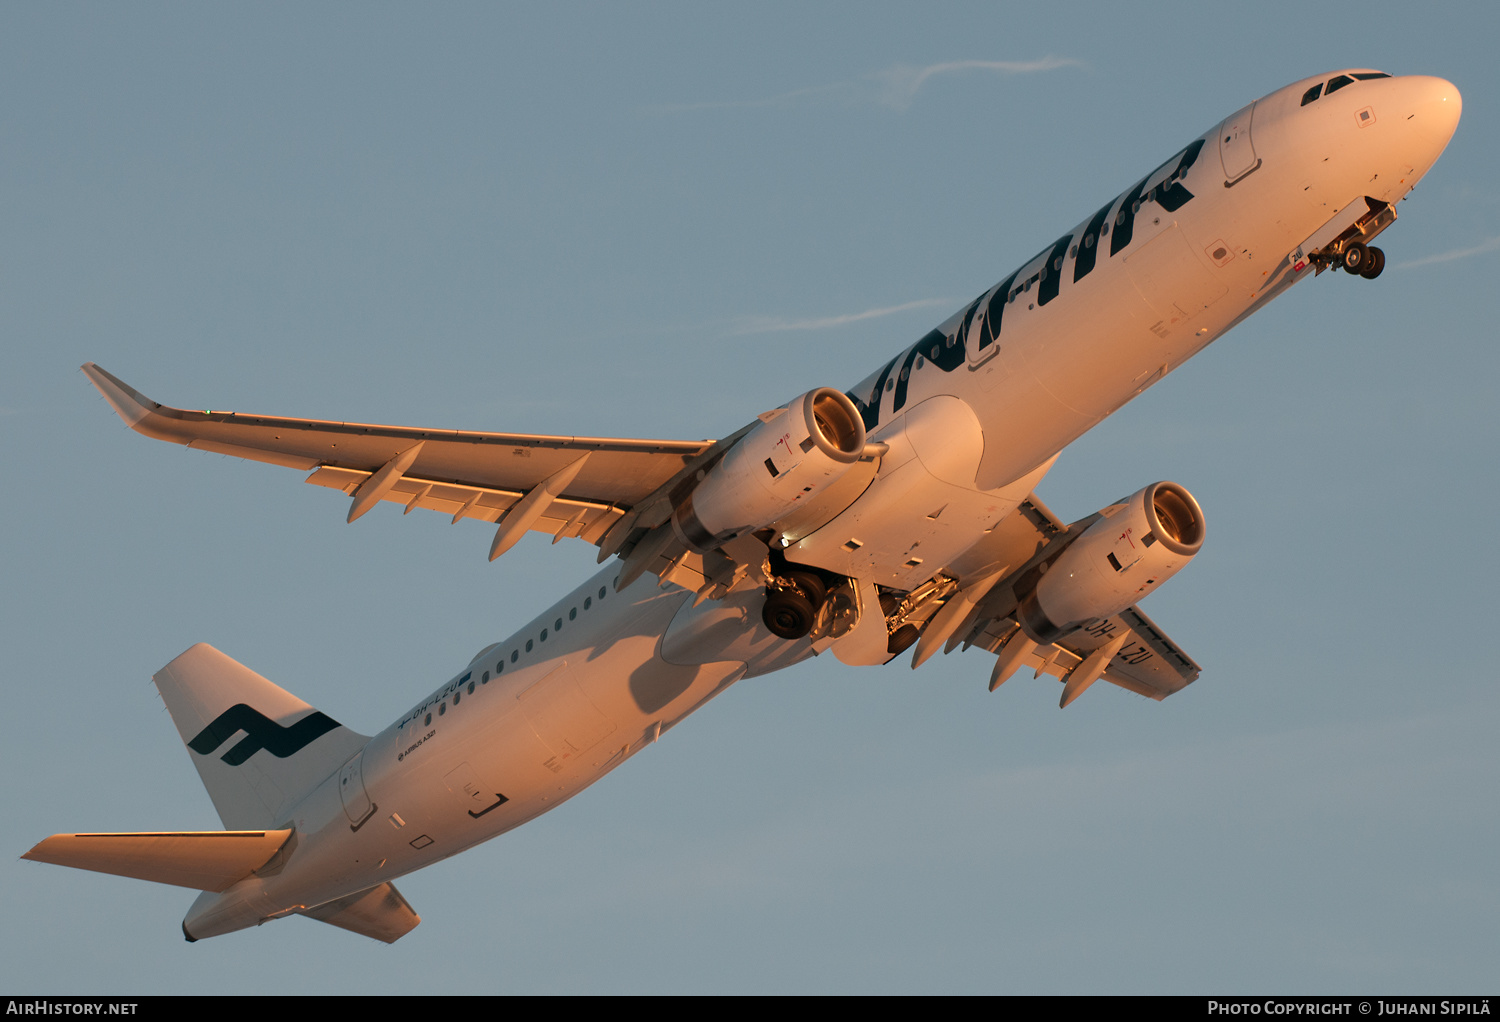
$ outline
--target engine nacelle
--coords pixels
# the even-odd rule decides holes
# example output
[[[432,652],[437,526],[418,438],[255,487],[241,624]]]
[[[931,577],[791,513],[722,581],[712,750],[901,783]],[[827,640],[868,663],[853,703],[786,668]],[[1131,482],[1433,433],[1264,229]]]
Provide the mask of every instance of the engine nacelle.
[[[1202,509],[1188,491],[1173,482],[1157,482],[1102,510],[1099,518],[1050,563],[1033,589],[1021,598],[1016,617],[1030,639],[1047,645],[1085,624],[1117,614],[1150,593],[1184,567],[1201,548],[1205,536]]]
[[[715,464],[673,514],[674,526],[685,543],[702,552],[710,549],[729,534],[770,525],[833,483],[857,462],[866,448],[866,429],[857,408],[845,394],[827,387],[811,391],[768,414]]]

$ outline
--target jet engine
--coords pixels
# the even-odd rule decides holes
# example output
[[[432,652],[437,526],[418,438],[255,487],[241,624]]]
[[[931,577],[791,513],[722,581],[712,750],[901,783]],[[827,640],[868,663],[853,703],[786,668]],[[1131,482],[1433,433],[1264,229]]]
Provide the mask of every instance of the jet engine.
[[[1052,561],[1042,561],[1040,579],[1020,600],[1016,616],[1027,636],[1037,643],[1048,644],[1083,625],[1116,614],[1143,598],[1184,567],[1201,548],[1205,536],[1202,509],[1188,491],[1173,482],[1157,482],[1102,510],[1097,518]]]
[[[866,448],[866,433],[862,418],[847,395],[827,387],[813,390],[760,417],[761,421],[726,452],[673,512],[673,525],[682,540],[700,553],[711,549],[728,535],[772,524],[837,480],[857,462]]]

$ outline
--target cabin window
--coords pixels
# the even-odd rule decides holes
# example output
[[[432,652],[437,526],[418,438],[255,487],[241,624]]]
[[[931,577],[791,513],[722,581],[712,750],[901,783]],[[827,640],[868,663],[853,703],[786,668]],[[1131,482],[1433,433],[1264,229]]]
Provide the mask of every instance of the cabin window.
[[[496,666],[495,672],[497,676],[503,672],[504,666],[504,660],[499,660],[501,661],[497,661]]]
[[[568,617],[570,621],[575,620],[577,615],[577,608],[575,607],[570,609]]]
[[[540,641],[545,642],[548,635],[548,630],[544,628],[540,634]]]
[[[528,639],[525,644],[525,652],[531,652],[533,647],[533,640]]]
[[[438,712],[440,716],[445,714],[446,710],[446,701],[440,704]]]
[[[467,687],[467,691],[469,694],[473,694],[475,690],[475,683],[471,681]],[[488,672],[485,672],[484,677],[487,682],[488,676]]]
[[[583,605],[585,610],[591,609],[592,597],[586,597]]]
[[[453,699],[455,706],[458,705],[461,699],[462,691],[455,691]]]
[[[598,597],[601,601],[605,597],[606,591],[605,587],[601,587],[598,592]]]
[[[513,650],[510,655],[510,661],[514,664],[517,660],[519,654],[517,650]]]
[[[431,725],[432,721],[432,712],[427,712],[425,719],[425,725]]]
[[[554,632],[561,630],[562,624],[562,619],[560,616],[555,622],[554,628]]]

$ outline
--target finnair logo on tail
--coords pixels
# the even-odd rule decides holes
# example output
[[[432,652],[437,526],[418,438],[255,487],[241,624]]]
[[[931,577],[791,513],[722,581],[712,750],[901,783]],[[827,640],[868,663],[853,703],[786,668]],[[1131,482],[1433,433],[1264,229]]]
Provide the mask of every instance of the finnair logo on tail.
[[[187,744],[192,751],[205,756],[215,751],[238,732],[243,731],[247,735],[220,758],[230,766],[239,766],[263,748],[279,758],[286,758],[296,753],[324,734],[340,726],[336,721],[317,710],[288,727],[283,727],[247,704],[239,703],[223,712]]]

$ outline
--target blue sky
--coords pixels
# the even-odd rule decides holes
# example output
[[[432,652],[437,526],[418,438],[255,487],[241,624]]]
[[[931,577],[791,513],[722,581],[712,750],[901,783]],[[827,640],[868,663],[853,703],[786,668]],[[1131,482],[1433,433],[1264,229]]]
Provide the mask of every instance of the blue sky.
[[[9,857],[1,870],[0,986],[44,992],[1484,992],[1494,980],[1499,697],[1490,650],[1495,601],[1495,281],[1500,265],[1493,7],[1370,5],[1073,5],[9,5],[0,12],[0,522],[0,632],[10,724],[0,755]],[[148,677],[192,642],[208,641],[352,727],[371,733],[592,569],[593,548],[532,537],[492,565],[484,526],[384,508],[347,527],[339,499],[288,471],[152,443],[124,429],[76,368],[92,359],[160,401],[187,406],[455,428],[685,438],[717,437],[811,386],[849,386],[1192,138],[1253,99],[1303,76],[1352,65],[1448,77],[1464,92],[1465,116],[1448,151],[1382,240],[1391,264],[1374,284],[1331,274],[1298,286],[1073,446],[1039,491],[1068,520],[1163,477],[1192,488],[1208,516],[1205,553],[1144,606],[1205,668],[1198,684],[1160,705],[1103,685],[1060,713],[1055,682],[1019,677],[991,696],[980,652],[855,671],[828,659],[736,686],[630,764],[547,817],[398,884],[425,922],[392,948],[301,918],[188,946],[178,932],[191,892],[14,860],[52,832],[219,826]]]

